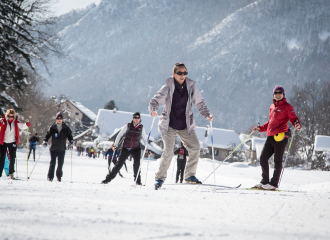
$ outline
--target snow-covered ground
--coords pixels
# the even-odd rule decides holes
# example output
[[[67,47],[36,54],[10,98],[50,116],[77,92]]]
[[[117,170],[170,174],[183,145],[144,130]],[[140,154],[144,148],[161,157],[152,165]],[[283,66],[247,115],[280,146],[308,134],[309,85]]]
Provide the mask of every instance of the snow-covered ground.
[[[89,239],[199,239],[330,239],[330,224],[330,172],[295,170],[285,169],[281,189],[298,192],[285,191],[279,192],[244,190],[218,190],[214,192],[211,187],[179,186],[165,185],[159,191],[155,191],[153,185],[155,172],[158,166],[158,161],[150,161],[146,186],[133,188],[132,163],[127,161],[129,172],[121,171],[125,178],[118,177],[106,186],[100,184],[107,172],[107,161],[101,158],[93,159],[73,155],[73,175],[71,184],[71,155],[68,151],[65,160],[63,182],[46,182],[49,163],[49,153],[44,152],[35,168],[30,180],[26,182],[26,152],[17,152],[18,174],[22,181],[11,181],[4,177],[0,178],[0,239]],[[217,184],[234,186],[241,183],[244,189],[260,181],[261,167],[251,167],[241,163],[232,164],[223,164],[217,171],[216,178]],[[212,171],[212,162],[208,159],[200,159],[197,176],[202,180]],[[144,184],[147,165],[147,161],[143,161],[142,170],[142,180]],[[173,165],[169,167],[167,184],[174,181],[172,177]],[[34,162],[29,160],[29,173],[33,169]],[[213,175],[206,182],[213,183]]]

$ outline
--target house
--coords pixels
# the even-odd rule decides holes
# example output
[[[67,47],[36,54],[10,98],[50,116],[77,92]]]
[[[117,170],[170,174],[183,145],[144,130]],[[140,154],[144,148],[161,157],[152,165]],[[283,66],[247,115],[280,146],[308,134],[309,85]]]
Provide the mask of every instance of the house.
[[[84,106],[79,102],[72,100],[62,100],[57,106],[59,112],[60,110],[63,114],[64,119],[65,117],[65,122],[69,125],[74,135],[74,136],[78,136],[80,137],[75,137],[76,142],[81,142],[87,139],[90,140],[94,139],[90,136],[92,132],[89,128],[93,126],[94,126],[97,115],[94,113],[89,109]]]
[[[241,138],[242,134],[240,136],[240,140],[245,142],[243,144],[245,151],[245,155],[248,160],[249,164],[252,164],[260,161],[260,156],[264,145],[266,141],[266,138],[261,138],[255,137],[249,138],[245,140],[245,139],[247,135],[243,134],[244,138],[243,139]]]
[[[74,122],[79,122],[88,127],[94,125],[96,117],[97,117],[96,114],[84,106],[79,102],[72,100],[67,100],[58,104],[58,109],[64,113],[68,113],[67,114],[70,120]]]
[[[313,160],[312,165],[312,169],[320,169],[330,171],[330,136],[318,135],[315,136],[314,149],[312,158]]]
[[[216,128],[212,128],[213,134],[211,135],[211,131],[209,127],[207,126],[205,127],[196,127],[196,132],[198,139],[202,142],[202,146],[208,150],[208,151],[203,154],[202,157],[212,158],[212,140],[211,136],[214,135],[213,136],[214,156],[215,160],[223,161],[230,153],[233,148],[234,147],[239,145],[240,141],[237,133],[233,130],[229,130]]]

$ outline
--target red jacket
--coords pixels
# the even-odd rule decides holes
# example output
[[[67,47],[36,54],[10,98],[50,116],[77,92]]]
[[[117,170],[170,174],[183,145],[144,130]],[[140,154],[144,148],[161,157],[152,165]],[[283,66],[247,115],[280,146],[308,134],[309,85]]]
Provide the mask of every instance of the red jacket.
[[[294,111],[294,108],[288,103],[287,102],[285,97],[284,99],[278,102],[274,101],[273,99],[273,103],[270,107],[270,111],[269,118],[268,122],[261,126],[260,127],[260,132],[264,132],[267,131],[267,136],[272,136],[278,133],[287,132],[288,130],[288,120],[289,122],[289,119],[294,126],[297,119],[300,125],[300,122]]]
[[[2,118],[1,118],[3,122],[3,125],[0,120],[0,128],[1,126],[0,133],[0,144],[3,145],[4,143],[4,139],[7,126],[7,121],[5,117],[6,116],[2,116]],[[19,132],[18,123],[21,123],[17,120],[17,116],[16,119],[14,121],[15,132],[16,140],[16,145],[18,145],[19,141]]]

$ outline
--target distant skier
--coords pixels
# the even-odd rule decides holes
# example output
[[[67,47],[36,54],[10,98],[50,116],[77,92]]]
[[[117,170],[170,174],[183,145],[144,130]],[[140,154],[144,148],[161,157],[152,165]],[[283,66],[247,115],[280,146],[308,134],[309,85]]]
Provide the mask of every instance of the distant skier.
[[[208,109],[205,101],[196,85],[196,82],[186,77],[187,73],[188,74],[186,66],[182,63],[175,63],[173,70],[173,76],[167,79],[165,83],[150,101],[149,106],[149,112],[153,117],[157,117],[159,108],[165,103],[165,105],[159,121],[158,129],[162,136],[164,144],[164,150],[161,157],[160,166],[155,178],[156,180],[155,189],[161,187],[167,176],[167,171],[170,165],[173,155],[173,151],[176,135],[178,135],[190,154],[190,156],[185,169],[185,181],[192,183],[202,183],[195,177],[200,151],[200,146],[199,141],[195,132],[195,123],[192,110],[192,102],[205,119],[212,121],[213,117]]]
[[[35,156],[36,144],[38,143],[39,139],[38,133],[35,133],[35,135],[29,139],[29,149],[30,147],[28,158],[29,159],[31,152],[32,150],[33,152],[33,157],[35,162]]]
[[[176,179],[176,183],[178,183],[179,179],[179,175],[180,177],[180,183],[184,182],[183,181],[184,172],[186,164],[187,159],[185,158],[188,156],[189,156],[187,149],[183,146],[183,143],[181,143],[180,147],[176,150],[174,151],[174,155],[178,155],[177,158],[177,168]]]
[[[140,118],[140,114],[141,113],[137,112],[133,114],[133,120],[129,123],[126,124],[117,136],[114,145],[114,149],[118,148],[119,143],[123,136],[122,148],[117,165],[111,171],[101,183],[106,184],[113,180],[117,174],[130,154],[132,154],[134,161],[133,167],[134,169],[134,182],[137,178],[136,184],[141,186],[141,180],[140,173],[137,177],[138,170],[140,166],[141,150],[140,141],[141,137],[146,147],[147,139],[143,125],[142,126]]]
[[[6,152],[8,148],[9,152],[10,160],[9,175],[10,179],[15,180],[14,175],[15,169],[14,169],[16,157],[16,151],[19,140],[20,135],[19,133],[19,129],[24,130],[31,126],[30,122],[27,122],[24,124],[17,120],[16,113],[14,109],[9,109],[4,116],[3,115],[0,119],[0,175],[1,178],[5,161]]]
[[[47,143],[50,137],[52,137],[52,142],[50,147],[50,151],[51,159],[48,173],[47,180],[51,182],[53,181],[56,162],[56,158],[58,160],[58,164],[56,172],[57,181],[60,182],[63,174],[62,168],[63,168],[65,154],[66,146],[66,140],[69,140],[69,147],[73,147],[73,138],[71,129],[63,122],[63,116],[61,112],[56,113],[56,122],[49,129],[44,139],[43,147],[47,147]]]
[[[291,137],[291,132],[288,128],[288,121],[290,120],[297,130],[301,128],[300,122],[294,111],[294,109],[287,101],[285,97],[285,92],[283,86],[277,85],[273,90],[273,102],[270,107],[269,120],[263,125],[254,127],[253,131],[267,132],[267,138],[260,157],[260,163],[262,170],[262,179],[260,183],[255,185],[256,188],[261,188],[267,190],[275,190],[278,186],[278,184],[282,169],[282,162],[285,149],[288,141],[288,137]],[[269,179],[269,167],[268,160],[274,153],[274,160],[275,164],[273,176],[270,182]]]

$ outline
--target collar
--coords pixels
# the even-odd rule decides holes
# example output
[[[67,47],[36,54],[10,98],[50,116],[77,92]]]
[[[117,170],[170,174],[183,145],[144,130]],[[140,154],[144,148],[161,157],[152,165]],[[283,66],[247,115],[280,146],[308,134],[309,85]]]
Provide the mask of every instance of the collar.
[[[273,103],[276,107],[276,105],[280,105],[287,102],[286,99],[286,98],[281,99],[283,100],[277,101],[274,99],[273,98]]]
[[[174,78],[174,82],[175,88],[179,88],[180,89],[186,86],[186,79],[183,84],[184,85],[180,85]]]
[[[165,82],[166,85],[171,88],[173,92],[174,90],[175,84],[175,80],[173,76],[172,76],[168,78]],[[188,92],[190,92],[190,90],[196,82],[192,80],[187,77],[186,76],[185,83],[185,84],[187,88]]]

